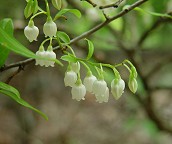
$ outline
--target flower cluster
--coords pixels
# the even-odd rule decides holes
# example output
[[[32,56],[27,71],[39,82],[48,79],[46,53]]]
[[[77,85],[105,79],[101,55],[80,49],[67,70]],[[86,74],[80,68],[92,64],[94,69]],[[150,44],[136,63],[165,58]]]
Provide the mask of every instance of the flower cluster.
[[[94,76],[90,70],[88,71],[87,76],[84,78],[83,83],[83,85],[79,75],[80,67],[80,63],[78,62],[76,63],[70,63],[68,67],[68,69],[65,74],[64,80],[65,86],[69,86],[72,87],[71,93],[72,95],[72,99],[76,99],[77,101],[84,100],[85,100],[86,91],[87,91],[94,94],[97,102],[101,103],[106,102],[108,102],[109,98],[109,89],[105,80],[101,77],[98,79]],[[113,96],[116,100],[120,98],[122,95],[124,91],[125,87],[125,83],[121,78],[119,74],[120,73],[117,73],[116,78],[112,80],[111,85],[111,92]],[[136,93],[137,88],[136,83],[137,85],[137,81],[134,79],[135,80],[130,80],[129,84],[129,88],[130,88],[132,92]],[[132,91],[132,90],[136,90],[134,91]]]
[[[54,67],[54,63],[53,59],[56,59],[56,55],[53,51],[51,44],[51,41],[53,37],[56,37],[57,29],[57,27],[55,23],[53,22],[51,17],[48,17],[46,22],[43,27],[43,31],[45,35],[45,37],[49,37],[50,39],[50,45],[48,47],[47,51],[45,51],[43,46],[44,40],[40,47],[38,51],[37,50],[36,55],[40,57],[41,58],[36,59],[36,63],[35,65],[45,66],[46,67],[50,67],[48,66]],[[34,24],[33,20],[31,19],[28,24],[29,25],[25,27],[24,32],[25,35],[27,39],[31,42],[35,40],[36,41],[39,34],[39,30]],[[52,59],[52,60],[48,60],[48,59]],[[47,41],[46,39],[45,41]]]
[[[43,46],[40,46],[39,50],[36,52],[36,55],[40,57],[40,59],[36,59],[36,64],[35,65],[45,66],[46,67],[50,67],[48,66],[54,67],[54,64],[55,62],[51,60],[47,60],[50,59],[56,59],[56,55],[53,51],[52,46],[48,46],[48,47],[47,51],[45,51]]]

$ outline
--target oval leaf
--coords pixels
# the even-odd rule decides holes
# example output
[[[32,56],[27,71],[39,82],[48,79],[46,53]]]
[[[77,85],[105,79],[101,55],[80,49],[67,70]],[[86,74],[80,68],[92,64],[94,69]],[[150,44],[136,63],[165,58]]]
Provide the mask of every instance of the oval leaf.
[[[65,32],[59,31],[57,33],[57,37],[58,37],[64,42],[68,44],[69,42],[70,44],[70,38]]]
[[[30,17],[33,12],[34,8],[33,10],[34,2],[31,0],[29,0],[24,10],[24,14],[25,18],[26,18]]]
[[[61,16],[66,13],[69,12],[73,14],[79,18],[81,17],[81,12],[77,9],[63,9],[57,13],[54,19],[55,20],[56,20]]]
[[[52,3],[55,8],[59,10],[61,9],[62,5],[62,1],[60,0],[52,0]]]
[[[61,57],[61,59],[68,62],[72,62],[76,63],[77,62],[77,58],[71,55],[65,55]]]

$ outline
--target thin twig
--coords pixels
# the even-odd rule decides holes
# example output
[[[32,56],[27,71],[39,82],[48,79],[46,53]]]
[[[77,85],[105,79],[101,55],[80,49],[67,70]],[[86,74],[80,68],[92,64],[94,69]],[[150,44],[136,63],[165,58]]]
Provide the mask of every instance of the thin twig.
[[[118,0],[117,2],[110,4],[102,6],[99,6],[99,9],[104,9],[112,7],[114,8],[118,8],[118,6],[125,0]]]

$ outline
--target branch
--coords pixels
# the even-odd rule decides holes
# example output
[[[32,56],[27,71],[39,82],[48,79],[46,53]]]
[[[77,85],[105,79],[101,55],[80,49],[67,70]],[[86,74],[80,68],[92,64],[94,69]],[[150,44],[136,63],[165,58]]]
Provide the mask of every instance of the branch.
[[[85,1],[86,1],[92,5],[94,7],[98,6],[97,5],[97,3],[96,5],[93,1],[92,3],[92,0],[84,0]],[[82,1],[84,1],[82,0],[80,0]]]
[[[126,14],[133,9],[138,6],[146,2],[147,1],[149,0],[140,0],[136,2],[126,9],[125,9],[120,12],[115,16],[105,20],[105,21],[99,24],[93,28],[77,37],[71,40],[70,44],[72,44],[82,39],[87,37],[97,31],[103,27],[107,25],[111,22],[121,17]],[[30,59],[32,58],[28,59],[27,59],[23,61],[17,62],[18,63],[11,64],[0,69],[0,72],[2,72],[11,68],[17,67],[21,65],[26,65],[34,61],[34,59]],[[57,46],[53,49],[56,50],[60,47],[58,46]]]
[[[104,9],[112,7],[114,8],[118,8],[118,6],[125,0],[118,0],[117,2],[110,4],[102,6],[99,6],[99,9]]]

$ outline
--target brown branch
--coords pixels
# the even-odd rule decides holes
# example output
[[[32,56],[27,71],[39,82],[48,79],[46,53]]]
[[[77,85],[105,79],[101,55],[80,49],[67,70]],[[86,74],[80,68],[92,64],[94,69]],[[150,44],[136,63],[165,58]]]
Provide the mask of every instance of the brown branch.
[[[104,9],[112,7],[114,8],[118,8],[118,6],[125,0],[118,0],[117,2],[110,4],[102,6],[99,6],[99,9]]]
[[[24,69],[23,65],[20,65],[18,69],[16,69],[18,70],[14,72],[6,81],[7,84],[9,84],[12,79],[23,70],[24,70]]]
[[[75,38],[71,40],[70,44],[72,44],[82,39],[87,37],[97,31],[103,27],[107,25],[111,22],[121,17],[126,14],[133,9],[138,6],[148,1],[149,0],[140,0],[136,2],[126,9],[121,11],[122,12],[120,12],[115,16],[110,18],[94,27],[88,31]],[[25,65],[24,66],[34,61],[34,59],[30,59],[32,58],[28,59],[27,59],[23,61],[17,62],[18,63],[11,64],[0,69],[0,72],[2,72],[11,68],[17,67],[21,65]],[[57,46],[53,49],[56,50],[60,47],[58,46]]]

